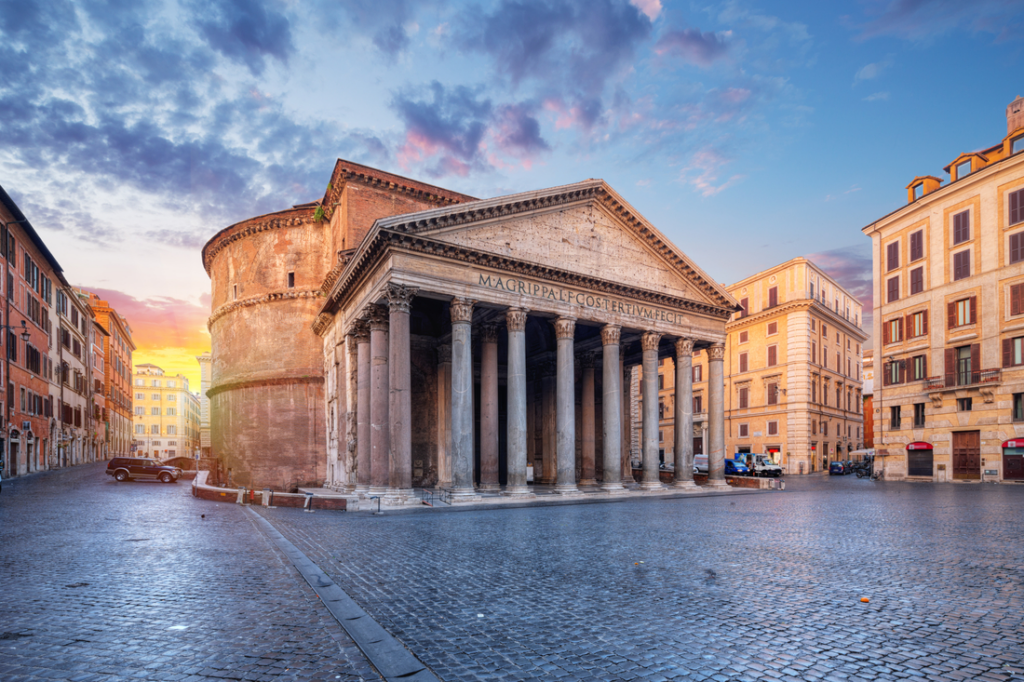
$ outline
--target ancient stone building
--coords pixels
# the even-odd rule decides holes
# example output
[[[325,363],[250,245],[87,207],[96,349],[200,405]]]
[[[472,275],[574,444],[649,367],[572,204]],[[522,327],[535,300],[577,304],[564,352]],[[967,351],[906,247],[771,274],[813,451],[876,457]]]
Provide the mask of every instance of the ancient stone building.
[[[708,354],[711,483],[724,485],[723,347],[726,321],[739,304],[600,179],[483,201],[340,160],[321,201],[239,223],[216,235],[204,249],[204,261],[213,282],[211,420],[213,450],[232,471],[232,483],[281,489],[314,482],[350,492],[384,495],[391,504],[412,499],[412,488],[434,486],[453,490],[455,500],[472,500],[480,489],[530,496],[529,482],[553,485],[556,491],[571,495],[587,484],[621,491],[623,477],[629,478],[629,379],[638,363],[651,368],[645,375],[642,450],[644,489],[659,489],[656,366],[660,357],[683,356],[688,367],[695,348]],[[677,453],[677,485],[692,486],[692,446]],[[689,382],[679,382],[680,421],[691,402]]]

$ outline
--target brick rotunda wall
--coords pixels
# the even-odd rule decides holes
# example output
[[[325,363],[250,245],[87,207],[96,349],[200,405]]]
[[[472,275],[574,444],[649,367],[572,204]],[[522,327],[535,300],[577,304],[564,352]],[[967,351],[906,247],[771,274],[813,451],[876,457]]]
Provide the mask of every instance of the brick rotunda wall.
[[[302,485],[319,485],[326,475],[323,381],[322,341],[309,327],[323,301],[318,290],[331,263],[327,221],[313,221],[315,207],[307,206],[247,220],[227,228],[212,239],[204,250],[204,260],[212,281],[212,313],[209,324],[213,356],[210,396],[212,451],[221,460],[222,477],[232,485],[288,491]],[[294,273],[293,286],[289,286],[289,273]]]

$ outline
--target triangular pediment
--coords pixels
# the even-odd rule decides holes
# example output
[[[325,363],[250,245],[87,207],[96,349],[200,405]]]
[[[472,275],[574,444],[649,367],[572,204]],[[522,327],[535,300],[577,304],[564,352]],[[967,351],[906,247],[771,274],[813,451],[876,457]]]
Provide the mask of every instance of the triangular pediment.
[[[548,267],[727,309],[737,308],[735,300],[599,179],[571,185],[463,204],[458,206],[383,219],[377,222],[378,229],[410,233],[461,248]]]

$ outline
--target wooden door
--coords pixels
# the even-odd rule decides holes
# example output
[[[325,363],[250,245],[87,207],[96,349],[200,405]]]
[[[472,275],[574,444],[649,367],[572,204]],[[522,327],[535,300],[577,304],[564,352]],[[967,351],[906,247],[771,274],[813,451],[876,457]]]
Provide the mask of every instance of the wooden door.
[[[971,431],[969,432],[953,432],[953,479],[968,480],[980,479],[980,431]]]
[[[1024,455],[1013,455],[1005,454],[1003,457],[1003,476],[1004,480],[1024,480]]]

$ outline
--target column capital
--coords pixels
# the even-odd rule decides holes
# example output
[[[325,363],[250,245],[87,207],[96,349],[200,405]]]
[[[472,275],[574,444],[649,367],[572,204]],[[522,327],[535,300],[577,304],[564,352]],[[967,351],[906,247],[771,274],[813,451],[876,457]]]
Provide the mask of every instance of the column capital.
[[[525,331],[525,327],[529,311],[525,308],[511,307],[506,310],[506,320],[507,330],[511,332],[518,332]]]
[[[551,322],[554,326],[556,335],[556,339],[573,339],[576,320],[570,317],[560,317]]]
[[[499,326],[493,322],[489,322],[479,326],[478,330],[482,343],[497,343],[498,339],[498,330]]]
[[[677,353],[677,357],[692,356],[694,345],[694,339],[680,338],[675,343],[675,348]]]
[[[366,319],[355,319],[349,327],[347,335],[354,337],[357,344],[368,342],[369,336],[369,330]]]
[[[613,325],[609,324],[602,327],[601,332],[602,346],[617,345],[620,343],[621,331],[621,327],[617,325]]]
[[[725,344],[717,343],[709,347],[707,350],[709,361],[714,362],[720,362],[724,360],[725,352]]]
[[[385,289],[384,294],[388,301],[391,312],[399,312],[410,313],[412,300],[418,292],[417,288],[408,287],[405,285],[389,282]]]
[[[367,321],[370,331],[387,331],[389,319],[387,309],[383,306],[376,304],[368,304],[363,312],[364,317]]]
[[[452,350],[450,344],[441,344],[437,346],[437,356],[439,364],[452,363]]]
[[[468,298],[454,297],[450,304],[451,321],[454,323],[471,323],[473,314],[474,301]]]
[[[643,351],[658,350],[662,334],[654,331],[645,331],[641,337],[641,345]]]

